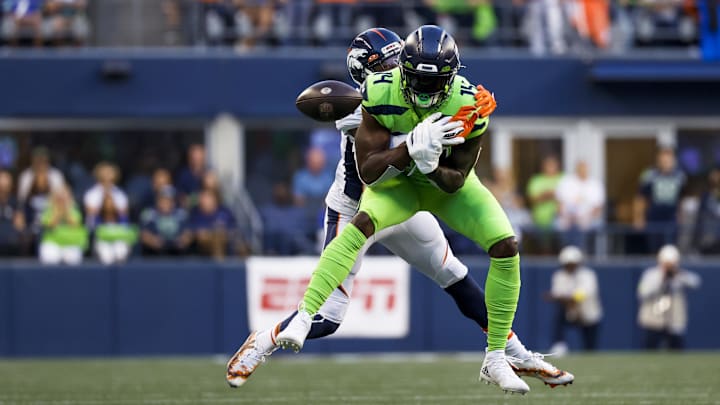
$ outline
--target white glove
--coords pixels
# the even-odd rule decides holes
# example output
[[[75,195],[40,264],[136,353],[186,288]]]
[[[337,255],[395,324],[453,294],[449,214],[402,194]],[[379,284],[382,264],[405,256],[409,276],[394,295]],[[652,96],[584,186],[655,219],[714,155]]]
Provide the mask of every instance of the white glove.
[[[464,138],[456,137],[457,134],[462,131],[463,127],[462,123],[458,121],[450,121],[451,117],[443,117],[442,113],[438,112],[431,115],[417,125],[410,133],[407,138],[406,143],[409,155],[415,162],[418,169],[424,174],[430,173],[437,169],[444,146],[456,145],[464,142]]]

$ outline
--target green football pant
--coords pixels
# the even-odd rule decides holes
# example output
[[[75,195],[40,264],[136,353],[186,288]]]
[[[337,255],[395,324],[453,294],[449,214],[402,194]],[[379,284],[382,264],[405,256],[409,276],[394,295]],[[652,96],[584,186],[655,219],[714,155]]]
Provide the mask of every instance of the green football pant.
[[[486,251],[496,243],[514,235],[512,228],[503,210],[495,198],[480,182],[475,174],[471,172],[462,188],[453,194],[445,193],[433,185],[416,177],[400,176],[376,186],[367,188],[363,194],[359,211],[367,213],[375,226],[375,232],[403,222],[420,210],[429,211],[437,216],[452,228],[475,242]],[[485,286],[488,315],[488,350],[504,349],[516,309],[520,286],[519,255],[508,258],[492,258]],[[367,239],[357,227],[350,225],[325,248],[302,301],[306,311],[313,315],[348,274]]]

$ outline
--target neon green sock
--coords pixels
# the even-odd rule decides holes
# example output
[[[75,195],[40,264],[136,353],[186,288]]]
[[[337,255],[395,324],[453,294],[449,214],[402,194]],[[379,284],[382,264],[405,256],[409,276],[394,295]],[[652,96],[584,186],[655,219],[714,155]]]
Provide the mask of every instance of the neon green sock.
[[[519,255],[507,258],[491,258],[489,272],[485,283],[486,302],[488,317],[488,329],[487,333],[488,351],[499,350],[504,350],[507,342],[507,338],[512,326],[520,291],[520,264]]]
[[[344,229],[324,250],[303,297],[304,310],[311,314],[315,314],[333,291],[338,287],[351,271],[359,253],[367,240],[364,234],[353,224],[348,224]]]

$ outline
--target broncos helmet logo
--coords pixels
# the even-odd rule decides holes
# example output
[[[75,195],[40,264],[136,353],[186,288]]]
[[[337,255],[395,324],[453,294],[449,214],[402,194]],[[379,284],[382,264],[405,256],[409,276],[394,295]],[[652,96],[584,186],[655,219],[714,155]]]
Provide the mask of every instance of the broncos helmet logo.
[[[347,59],[347,63],[350,68],[361,70],[365,68],[362,63],[359,59],[367,56],[369,52],[365,49],[357,48],[351,48],[348,54]]]

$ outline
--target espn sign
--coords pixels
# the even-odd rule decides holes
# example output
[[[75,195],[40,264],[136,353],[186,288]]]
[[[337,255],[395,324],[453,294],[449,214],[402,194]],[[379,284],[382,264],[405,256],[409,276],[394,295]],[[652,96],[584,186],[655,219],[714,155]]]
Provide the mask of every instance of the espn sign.
[[[333,336],[344,337],[389,338],[398,338],[406,336],[409,330],[409,264],[395,257],[383,258],[368,257],[363,259],[362,268],[355,279],[349,306],[342,325]],[[257,330],[271,327],[297,309],[318,259],[316,257],[274,258],[254,257],[247,260],[248,312],[251,330]]]

